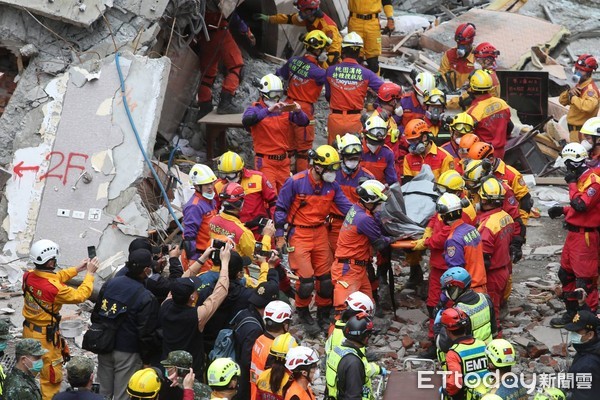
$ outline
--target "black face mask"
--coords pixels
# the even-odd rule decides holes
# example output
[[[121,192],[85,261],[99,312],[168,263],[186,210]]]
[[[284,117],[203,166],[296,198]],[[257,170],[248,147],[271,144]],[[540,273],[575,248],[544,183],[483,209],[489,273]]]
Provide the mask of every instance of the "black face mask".
[[[565,165],[568,171],[574,174],[578,177],[582,175],[587,169],[587,165],[585,161],[575,162],[570,160],[566,160]]]

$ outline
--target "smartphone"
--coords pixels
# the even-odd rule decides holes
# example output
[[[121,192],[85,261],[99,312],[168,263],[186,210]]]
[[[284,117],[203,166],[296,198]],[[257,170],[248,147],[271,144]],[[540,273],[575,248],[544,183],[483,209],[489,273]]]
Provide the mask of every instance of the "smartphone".
[[[258,225],[262,228],[263,228],[267,225],[270,220],[267,218],[260,218],[259,223],[258,221]]]
[[[573,292],[575,299],[581,300],[582,299],[583,299],[584,292],[583,292],[579,290]]]
[[[296,108],[295,104],[287,104],[281,108],[281,111],[286,112],[294,111]]]
[[[99,394],[100,386],[100,384],[98,383],[92,383],[91,388],[91,392],[94,393]]]
[[[96,247],[94,246],[88,246],[87,249],[88,257],[90,260],[96,257]]]
[[[213,239],[211,243],[211,248],[212,246],[215,250],[211,253],[211,259],[214,265],[219,266],[221,265],[220,254],[220,249],[224,248],[226,242],[217,239]]]
[[[211,244],[211,248],[212,247],[219,250],[219,249],[224,248],[224,247],[226,244],[226,242],[217,239],[213,239]]]

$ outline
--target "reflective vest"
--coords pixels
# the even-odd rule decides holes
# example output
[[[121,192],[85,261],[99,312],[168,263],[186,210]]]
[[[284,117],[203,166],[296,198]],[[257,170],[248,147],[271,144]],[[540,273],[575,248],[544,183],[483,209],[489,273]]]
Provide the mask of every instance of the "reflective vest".
[[[476,378],[476,376],[482,379],[489,372],[487,368],[487,357],[485,353],[486,344],[476,338],[473,344],[455,344],[450,348],[457,353],[461,359],[462,374],[463,376],[464,400],[470,400],[478,398],[474,389],[466,384],[471,380],[480,380]]]
[[[338,391],[337,385],[338,383],[338,368],[339,364],[344,357],[348,355],[353,355],[359,358],[363,363],[365,370],[365,381],[363,384],[362,399],[367,400],[373,400],[371,385],[371,380],[369,374],[370,366],[363,352],[359,353],[356,349],[341,345],[334,348],[328,355],[327,360],[326,381],[329,399],[337,399]]]
[[[334,330],[326,341],[325,346],[325,353],[327,358],[333,349],[340,346],[345,338],[343,334],[343,330],[346,324],[341,320],[336,320],[334,326]],[[381,373],[381,367],[374,362],[369,362],[366,369],[368,378],[372,378],[373,376]],[[366,351],[363,347],[362,352]]]
[[[464,303],[459,303],[456,305],[470,317],[473,336],[477,339],[484,342],[486,344],[492,340],[491,314],[489,305],[486,297],[483,293],[478,293],[479,297],[479,301],[475,304],[471,305]]]
[[[285,396],[285,400],[291,399],[295,396],[301,400],[316,400],[315,396],[310,387],[305,390],[300,384],[294,381],[288,389]]]
[[[274,340],[274,339],[264,334],[257,338],[252,348],[252,352],[250,368],[251,399],[256,399],[257,393],[257,382],[259,377],[265,369],[266,363],[270,348]]]

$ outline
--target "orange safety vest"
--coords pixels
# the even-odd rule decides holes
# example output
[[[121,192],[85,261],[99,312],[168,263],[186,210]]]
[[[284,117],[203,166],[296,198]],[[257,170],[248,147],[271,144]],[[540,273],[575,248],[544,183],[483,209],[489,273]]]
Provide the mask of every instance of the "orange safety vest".
[[[310,387],[305,390],[298,382],[294,381],[288,389],[286,393],[285,400],[291,400],[295,396],[300,400],[316,400],[315,396]]]
[[[250,368],[251,399],[256,399],[258,392],[256,383],[260,375],[265,369],[267,360],[271,346],[274,340],[272,336],[266,333],[257,338],[252,348],[252,352]]]

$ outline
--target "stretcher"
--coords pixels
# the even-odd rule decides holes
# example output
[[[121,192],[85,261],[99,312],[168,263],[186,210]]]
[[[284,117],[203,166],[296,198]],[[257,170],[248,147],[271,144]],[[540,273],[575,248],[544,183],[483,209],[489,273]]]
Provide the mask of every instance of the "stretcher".
[[[382,397],[375,397],[384,400],[396,400],[400,398],[404,398],[412,400],[440,400],[439,389],[442,383],[442,375],[437,374],[437,362],[434,360],[415,358],[408,358],[403,361],[402,367],[402,371],[394,371],[387,376],[384,381],[385,385],[382,391]],[[419,366],[420,370],[413,370],[413,366]],[[377,388],[376,394],[377,396],[379,388]]]
[[[400,240],[392,243],[390,245],[392,249],[411,249],[414,247],[412,243],[415,240]]]

